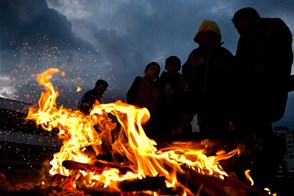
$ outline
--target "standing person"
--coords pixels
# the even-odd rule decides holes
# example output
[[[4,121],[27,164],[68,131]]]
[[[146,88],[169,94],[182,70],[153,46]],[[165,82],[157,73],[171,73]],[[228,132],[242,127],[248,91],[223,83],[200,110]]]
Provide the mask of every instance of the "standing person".
[[[198,47],[191,52],[187,60],[182,67],[182,73],[188,84],[188,88],[193,91],[195,97],[194,105],[195,111],[197,114],[199,129],[202,134],[209,137],[223,135],[229,128],[230,118],[229,114],[231,85],[231,75],[233,63],[233,55],[227,48],[222,47],[221,38],[221,32],[216,22],[211,20],[204,20],[200,26],[193,40],[198,44]]]
[[[292,42],[292,35],[290,30],[286,24],[279,18],[262,18],[254,8],[248,7],[239,10],[235,13],[232,20],[234,25],[240,36],[235,57],[238,68],[239,88],[239,119],[237,123],[237,129],[250,137],[254,138],[259,147],[255,152],[256,158],[254,161],[253,173],[256,184],[263,186],[265,182],[273,177],[276,171],[279,154],[282,152],[273,134],[272,123],[282,118],[283,116],[287,100],[288,89],[289,85],[287,83],[289,80],[293,61]]]
[[[155,132],[158,127],[158,111],[160,96],[160,91],[158,87],[156,86],[155,81],[159,77],[160,69],[160,65],[156,62],[150,62],[150,63],[146,65],[144,72],[144,76],[137,76],[133,82],[126,95],[127,99],[127,103],[140,107],[144,107],[148,109],[150,113],[150,118],[148,122],[144,125],[144,129],[148,137],[153,137],[155,136]]]
[[[181,61],[179,57],[175,56],[168,56],[165,61],[165,70],[161,74],[157,81],[159,87],[161,92],[160,113],[160,134],[164,137],[170,137],[176,135],[181,135],[187,132],[192,131],[188,124],[192,121],[187,121],[184,117],[184,110],[182,102],[182,97],[184,92],[183,79],[180,73],[181,67]]]
[[[96,102],[101,103],[101,100],[102,96],[107,89],[108,87],[108,83],[105,81],[101,79],[98,79],[96,83],[94,88],[86,92],[81,99],[80,103],[79,101],[78,109],[82,112],[87,115],[89,114],[93,106]]]

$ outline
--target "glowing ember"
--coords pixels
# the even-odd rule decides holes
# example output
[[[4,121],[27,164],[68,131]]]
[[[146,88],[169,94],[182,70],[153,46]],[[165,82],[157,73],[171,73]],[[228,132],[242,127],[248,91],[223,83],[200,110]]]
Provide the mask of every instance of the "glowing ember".
[[[80,92],[82,89],[80,86],[77,86],[76,92]]]
[[[199,149],[199,146],[193,146],[188,143],[175,143],[171,146],[157,150],[155,141],[148,138],[143,129],[142,125],[148,121],[150,114],[146,108],[140,108],[118,101],[114,103],[104,104],[96,104],[89,115],[87,116],[77,110],[66,109],[62,106],[58,108],[56,102],[58,95],[50,81],[53,74],[59,72],[59,69],[51,68],[42,73],[37,76],[37,80],[45,89],[40,98],[38,103],[38,107],[31,107],[26,119],[30,119],[35,120],[37,125],[41,125],[45,130],[50,131],[57,128],[59,131],[58,136],[63,144],[59,152],[55,154],[53,160],[49,163],[53,166],[49,171],[51,175],[59,174],[70,177],[72,182],[70,186],[75,187],[75,182],[78,180],[82,181],[85,186],[98,187],[103,187],[115,190],[119,190],[118,183],[125,180],[136,179],[142,179],[148,176],[154,177],[161,176],[165,178],[166,182],[166,186],[176,188],[181,186],[177,178],[177,173],[186,174],[183,168],[188,167],[202,174],[214,176],[221,179],[228,175],[219,165],[219,161],[229,158],[238,153],[238,149],[228,153],[221,151],[214,156],[206,156],[203,149]],[[64,167],[64,161],[72,161],[92,165],[99,164],[104,166],[102,171],[71,170]],[[113,161],[110,162],[98,160],[97,156],[106,152],[111,152]],[[123,172],[119,169],[128,168]]]
[[[249,181],[252,186],[254,185],[254,182],[249,173],[250,173],[250,172],[249,168],[248,170],[245,170],[245,175],[248,181]]]

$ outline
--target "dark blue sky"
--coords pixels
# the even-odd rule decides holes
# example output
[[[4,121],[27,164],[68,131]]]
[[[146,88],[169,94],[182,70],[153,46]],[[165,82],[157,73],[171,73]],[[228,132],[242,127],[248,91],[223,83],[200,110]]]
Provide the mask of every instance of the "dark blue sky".
[[[61,94],[57,102],[66,106],[75,108],[78,101],[87,89],[92,88],[99,77],[109,82],[110,87],[105,94],[105,100],[109,102],[119,99],[125,100],[125,94],[136,75],[142,75],[146,64],[152,61],[157,61],[163,70],[165,58],[171,55],[178,55],[184,63],[191,50],[198,46],[192,41],[202,19],[211,19],[216,21],[221,29],[224,45],[234,54],[237,43],[238,35],[231,21],[234,12],[242,7],[249,6],[256,8],[262,17],[281,17],[294,32],[294,1],[223,0],[216,1],[212,0],[166,0],[160,1],[140,0],[114,1],[92,0],[87,1],[77,0],[0,0],[0,97],[35,103],[39,99],[41,88],[35,79],[37,74],[51,67],[55,67],[66,73],[64,77],[57,75],[53,77],[53,83]],[[285,116],[277,125],[284,125],[294,128],[294,92],[289,93],[289,99]],[[83,90],[77,94],[76,90],[77,86],[81,86]]]

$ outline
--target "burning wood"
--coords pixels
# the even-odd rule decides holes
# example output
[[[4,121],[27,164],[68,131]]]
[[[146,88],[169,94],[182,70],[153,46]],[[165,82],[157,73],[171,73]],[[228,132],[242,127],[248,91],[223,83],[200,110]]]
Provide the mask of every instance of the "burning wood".
[[[102,172],[108,168],[116,168],[120,170],[120,173],[125,173],[128,171],[133,171],[131,168],[124,163],[109,162],[103,161],[98,161],[94,164],[96,165],[85,164],[87,163],[81,163],[74,161],[69,160],[65,160],[62,164],[65,168],[72,170],[82,170],[97,173],[101,174]]]
[[[249,184],[242,182],[230,177],[226,177],[224,180],[207,175],[200,174],[194,170],[186,167],[184,168],[185,172],[184,174],[179,172],[177,174],[177,178],[179,182],[179,186],[186,189],[188,195],[196,195],[197,192],[199,196],[200,195],[206,195],[215,196],[219,195],[236,196],[249,196],[253,195],[260,196],[265,196],[269,194],[267,192]],[[176,193],[175,190],[166,188],[165,177],[161,177],[157,176],[153,177],[147,176],[146,178],[140,179],[136,179],[124,180],[119,183],[119,187],[121,191],[125,192],[144,191],[148,190],[151,191],[159,191],[165,194],[170,193]],[[101,163],[93,165],[72,161],[66,160],[68,161],[63,161],[63,166],[68,169],[77,170],[82,170],[90,172],[96,172],[101,173],[107,167],[115,167],[124,170],[126,169],[131,170],[125,163],[109,163],[105,162],[105,164]]]
[[[187,168],[185,174],[178,174],[178,179],[184,184],[194,193],[198,193],[198,195],[203,195],[216,196],[220,195],[233,196],[253,196],[251,195],[260,196],[268,196],[269,194],[265,191],[259,188],[246,183],[230,177],[225,177],[225,179],[224,180],[210,176],[206,175],[200,174],[197,172],[188,168]]]
[[[160,176],[153,177],[147,176],[146,178],[140,179],[136,179],[124,180],[118,184],[121,191],[127,191],[125,192],[134,191],[141,191],[148,190],[155,191],[159,189],[164,189],[165,187],[165,178],[163,177],[158,177]],[[126,164],[122,163],[113,163],[103,162],[105,163],[98,162],[98,164],[93,165],[67,160],[63,162],[63,166],[67,168],[67,169],[76,170],[82,170],[101,174],[106,168],[107,167],[114,167],[119,169],[122,173],[126,173],[126,171],[133,171]]]
[[[216,196],[220,195],[235,196],[249,196],[253,195],[260,196],[265,196],[269,194],[267,192],[257,187],[247,184],[236,179],[230,177],[226,177],[225,180],[206,175],[200,174],[194,170],[189,168],[185,168],[185,174],[177,173],[177,177],[179,181],[181,187],[187,187],[188,195],[195,195],[192,193],[198,193],[198,195],[205,195]],[[161,177],[157,176],[153,177],[147,176],[147,178],[139,179],[124,180],[118,184],[121,191],[125,192],[144,191],[148,190],[153,191],[160,191],[163,193],[171,192],[176,193],[170,189],[166,188],[165,177]],[[107,166],[116,167],[121,169],[130,168],[123,164],[114,163],[109,163],[104,165],[100,163],[99,166],[76,162],[67,160],[68,161],[63,161],[63,166],[68,169],[89,171],[90,172],[96,172],[101,173]],[[120,168],[119,165],[124,165]]]

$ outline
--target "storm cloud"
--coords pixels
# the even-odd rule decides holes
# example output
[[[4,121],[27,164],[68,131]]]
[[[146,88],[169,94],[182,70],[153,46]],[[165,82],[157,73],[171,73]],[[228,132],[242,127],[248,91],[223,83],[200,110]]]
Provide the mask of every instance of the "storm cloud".
[[[55,67],[66,74],[63,78],[60,73],[53,77],[53,83],[60,93],[58,103],[75,109],[78,101],[85,92],[93,87],[97,79],[101,78],[107,80],[110,88],[105,94],[104,101],[109,102],[119,99],[125,100],[125,94],[136,75],[142,75],[146,64],[152,61],[158,61],[163,71],[165,58],[171,55],[177,55],[184,63],[191,50],[196,47],[193,38],[199,26],[203,19],[211,19],[216,21],[221,28],[224,46],[235,53],[238,35],[231,21],[234,12],[242,7],[251,6],[257,9],[262,17],[280,17],[285,21],[293,32],[294,28],[294,2],[284,0],[280,1],[232,0],[223,0],[219,1],[211,0],[204,1],[196,0],[181,1],[177,0],[156,1],[144,0],[137,1],[133,0],[117,0],[109,1],[91,0],[87,1],[75,0],[0,0],[0,83],[1,87],[0,96],[27,102],[37,102],[42,89],[36,81],[36,75],[51,67]],[[294,96],[292,91],[289,96],[286,115],[277,125],[289,124],[290,127],[294,127],[293,107],[294,101]],[[78,86],[82,87],[82,92],[75,92]]]

